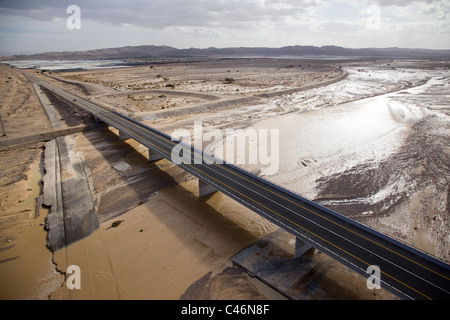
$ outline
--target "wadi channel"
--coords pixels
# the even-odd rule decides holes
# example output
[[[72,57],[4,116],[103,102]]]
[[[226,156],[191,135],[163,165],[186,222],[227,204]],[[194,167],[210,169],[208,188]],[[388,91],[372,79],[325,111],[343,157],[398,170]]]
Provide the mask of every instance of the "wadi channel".
[[[450,262],[449,182],[450,178],[450,63],[446,61],[402,60],[325,61],[253,58],[249,59],[216,59],[184,63],[177,61],[128,67],[84,71],[46,72],[36,69],[19,70],[8,65],[0,65],[0,114],[3,125],[0,140],[0,206],[0,299],[240,299],[397,299],[385,290],[368,290],[364,278],[317,250],[303,258],[304,275],[289,291],[282,294],[232,263],[230,257],[279,229],[270,222],[219,192],[198,198],[197,180],[167,160],[148,162],[148,149],[133,140],[119,140],[117,130],[96,123],[91,115],[47,90],[32,85],[23,72],[31,74],[60,88],[133,118],[170,135],[178,128],[194,131],[194,122],[201,120],[205,130],[248,129],[278,129],[280,160],[276,174],[254,164],[241,164],[243,168],[445,261]],[[48,216],[52,209],[45,201],[45,182],[51,169],[48,159],[52,140],[61,146],[61,177],[63,192],[67,197],[64,206],[91,212],[89,231],[84,237],[52,251],[48,247]],[[81,290],[68,290],[65,273],[69,265],[78,265],[82,271]],[[293,245],[293,237],[283,233],[286,244]],[[57,119],[49,117],[48,108],[53,108]]]

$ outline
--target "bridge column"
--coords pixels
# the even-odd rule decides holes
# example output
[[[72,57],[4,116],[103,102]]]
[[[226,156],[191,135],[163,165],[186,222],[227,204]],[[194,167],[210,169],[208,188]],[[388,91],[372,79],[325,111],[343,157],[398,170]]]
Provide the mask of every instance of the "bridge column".
[[[198,179],[198,185],[199,193],[199,197],[203,197],[216,191],[218,190],[211,185],[207,183],[202,180]]]
[[[119,140],[126,140],[131,138],[130,136],[125,133],[121,131],[119,131]]]
[[[296,259],[302,256],[307,252],[312,249],[314,250],[314,246],[313,248],[310,244],[306,243],[298,238],[296,238],[295,246],[294,259]]]
[[[159,154],[155,152],[150,149],[148,149],[149,160],[150,162],[155,161],[162,159],[164,158]]]
[[[96,122],[99,123],[104,122],[96,116],[95,115],[93,116]]]

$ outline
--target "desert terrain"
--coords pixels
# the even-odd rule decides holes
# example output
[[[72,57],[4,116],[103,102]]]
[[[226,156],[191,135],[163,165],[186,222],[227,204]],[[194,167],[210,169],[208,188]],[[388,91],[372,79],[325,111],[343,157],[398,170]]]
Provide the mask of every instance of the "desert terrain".
[[[139,120],[168,134],[179,128],[193,130],[194,121],[201,120],[205,129],[278,129],[280,133],[280,169],[273,175],[257,165],[241,165],[246,169],[441,259],[450,263],[449,187],[450,139],[449,125],[450,63],[443,61],[408,60],[320,61],[277,59],[223,59],[184,63],[150,64],[126,68],[65,72],[25,70],[68,91]],[[1,299],[281,299],[285,297],[232,264],[229,257],[278,229],[274,225],[220,193],[198,199],[196,180],[166,160],[148,163],[147,149],[133,140],[119,141],[116,130],[103,127],[93,130],[59,137],[66,147],[67,157],[81,169],[100,226],[90,235],[54,253],[46,248],[45,218],[48,208],[37,209],[36,200],[42,192],[46,143],[42,141],[19,143],[15,139],[54,129],[33,87],[19,70],[0,65],[0,113],[3,124],[1,142],[0,229],[0,257]],[[308,260],[312,267],[296,285],[300,299],[396,299],[384,290],[367,291],[365,279],[317,250]],[[43,92],[68,128],[95,122],[89,115],[49,92]],[[83,270],[82,290],[68,290],[65,284],[65,269],[74,263]],[[62,179],[70,179],[74,172],[64,171]]]

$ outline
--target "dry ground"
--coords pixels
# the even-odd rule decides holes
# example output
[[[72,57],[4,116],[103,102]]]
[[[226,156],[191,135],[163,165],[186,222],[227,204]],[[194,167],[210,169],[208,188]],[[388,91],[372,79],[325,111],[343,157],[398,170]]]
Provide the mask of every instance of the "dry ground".
[[[333,68],[323,63],[304,62],[300,63],[296,60],[250,59],[237,59],[233,60],[224,60],[183,64],[141,66],[132,68],[67,73],[55,75],[71,81],[80,81],[85,87],[84,93],[88,92],[93,100],[118,110],[132,114],[147,113],[153,111],[181,107],[215,100],[248,96],[283,89],[295,88],[322,82],[338,77],[342,73],[337,68]],[[78,93],[83,93],[78,87]]]

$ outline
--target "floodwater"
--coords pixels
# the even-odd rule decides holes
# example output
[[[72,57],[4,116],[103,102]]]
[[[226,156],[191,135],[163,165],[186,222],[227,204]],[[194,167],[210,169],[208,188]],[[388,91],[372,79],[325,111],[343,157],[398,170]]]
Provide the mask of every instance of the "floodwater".
[[[447,261],[449,256],[450,237],[448,191],[450,180],[449,166],[450,142],[450,76],[434,75],[430,73],[424,83],[417,86],[328,107],[312,108],[306,111],[294,112],[277,117],[263,120],[251,126],[257,129],[278,129],[280,133],[280,169],[277,174],[264,177],[307,198],[315,200],[336,211],[354,218],[376,229]],[[258,173],[264,176],[264,170]],[[303,103],[298,103],[300,109]]]
[[[124,61],[118,60],[94,60],[96,61],[88,60],[58,60],[54,61],[42,60],[31,60],[27,61],[7,61],[3,62],[20,69],[27,69],[31,68],[41,70],[49,70],[53,71],[62,70],[75,70],[79,69],[90,70],[110,68],[116,68],[125,67]]]
[[[280,116],[263,120],[252,125],[256,129],[279,129],[280,169],[278,173],[266,178],[308,197],[315,198],[315,180],[320,177],[338,173],[362,163],[376,163],[395,153],[403,144],[409,133],[411,126],[428,116],[435,115],[441,118],[448,119],[445,113],[450,110],[450,102],[445,94],[450,94],[450,77],[429,77],[426,83],[415,87],[327,107],[310,106],[306,111],[293,112]],[[304,110],[304,93],[290,98],[289,103],[300,110]],[[332,89],[327,87],[319,91],[313,101],[319,101],[320,91],[329,93]],[[336,95],[349,97],[352,93],[337,91]],[[337,83],[336,88],[351,87],[346,83]],[[357,81],[351,86],[358,86]]]

